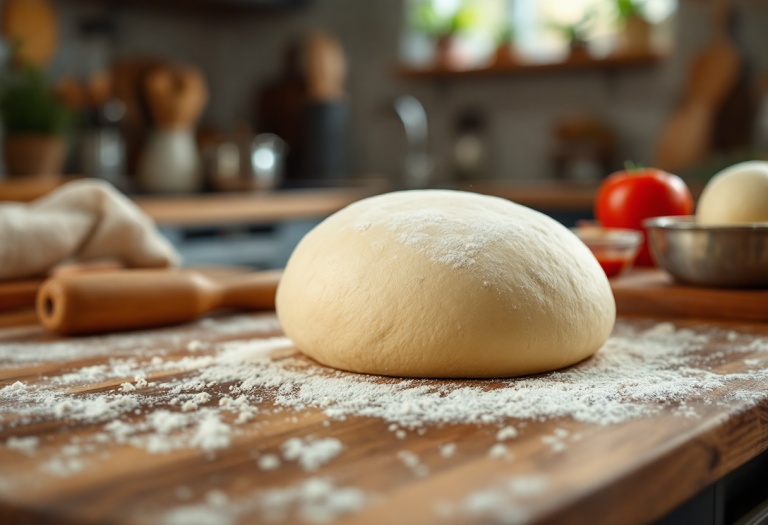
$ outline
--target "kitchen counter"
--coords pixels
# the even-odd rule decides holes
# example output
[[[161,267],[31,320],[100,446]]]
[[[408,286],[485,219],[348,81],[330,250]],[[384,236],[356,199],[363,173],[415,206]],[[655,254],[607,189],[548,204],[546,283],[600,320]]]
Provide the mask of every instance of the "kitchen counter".
[[[501,418],[489,411],[487,422],[429,422],[411,427],[392,423],[424,407],[405,404],[388,418],[352,413],[356,400],[340,401],[363,385],[395,385],[399,380],[336,373],[303,357],[283,339],[274,314],[224,316],[166,329],[79,339],[56,338],[35,324],[0,330],[0,523],[86,523],[141,524],[299,522],[302,516],[345,523],[420,524],[436,523],[643,524],[660,518],[755,457],[768,447],[768,384],[762,371],[768,368],[768,324],[654,320],[620,317],[613,339],[614,357],[648,355],[649,383],[639,376],[607,389],[624,402],[616,413],[639,406],[634,417],[593,421],[585,415]],[[459,389],[529,388],[531,382],[419,381],[417,386],[452,392]],[[659,401],[631,400],[664,381],[665,374],[683,374],[686,391],[674,382],[659,390]],[[303,457],[300,443],[291,456],[288,440],[308,437],[326,445]],[[312,405],[320,380],[338,378],[333,396]],[[573,388],[580,376],[547,377],[552,390]],[[577,365],[589,378],[606,356]],[[379,407],[385,394],[372,389],[366,406]],[[500,442],[497,432],[509,424],[515,427]],[[723,500],[703,504],[711,513]],[[687,340],[686,354],[675,350]],[[617,380],[607,370],[605,380]]]
[[[258,223],[315,218],[323,218],[356,201],[373,195],[404,188],[379,180],[367,185],[360,181],[351,181],[347,184],[339,183],[338,187],[324,188],[290,189],[249,193],[211,193],[191,195],[161,196],[134,195],[132,199],[160,225],[193,226],[216,224]],[[480,181],[473,183],[452,183],[438,184],[433,187],[475,192],[502,197],[540,210],[590,213],[596,190],[594,186],[576,185],[553,181]],[[75,178],[46,178],[35,181],[20,179],[9,179],[0,181],[0,201],[29,201],[46,194],[62,183]]]
[[[323,218],[356,201],[374,195],[398,189],[388,186],[352,188],[285,190],[246,194],[209,194],[194,196],[160,197],[134,197],[134,201],[159,224],[188,225],[270,222],[292,219]],[[454,189],[498,196],[536,209],[590,212],[596,191],[596,187],[540,183],[535,184],[497,183],[478,183],[440,186],[438,188]]]

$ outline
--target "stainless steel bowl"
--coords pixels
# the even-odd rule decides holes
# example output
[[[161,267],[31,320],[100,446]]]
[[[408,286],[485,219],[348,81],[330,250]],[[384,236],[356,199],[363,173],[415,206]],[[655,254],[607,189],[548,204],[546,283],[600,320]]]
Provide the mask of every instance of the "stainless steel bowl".
[[[683,283],[717,287],[768,287],[768,223],[733,226],[713,226],[697,224],[693,216],[673,216],[648,219],[644,221],[652,254],[657,264]]]

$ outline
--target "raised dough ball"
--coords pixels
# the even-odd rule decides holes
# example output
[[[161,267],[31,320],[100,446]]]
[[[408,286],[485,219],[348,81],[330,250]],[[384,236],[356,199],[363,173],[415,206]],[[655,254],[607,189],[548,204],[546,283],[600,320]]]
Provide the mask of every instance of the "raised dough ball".
[[[573,364],[595,353],[608,338],[615,320],[615,304],[607,278],[588,248],[569,230],[545,215],[503,199],[471,193],[442,190],[395,192],[362,200],[330,216],[303,238],[290,258],[277,291],[277,313],[284,330],[302,352],[324,364],[349,371],[405,377],[507,377],[549,371]]]
[[[697,221],[703,224],[712,225],[732,225],[764,222],[768,222],[768,162],[760,161],[751,161],[737,164],[722,171],[709,181],[700,198],[697,210]]]

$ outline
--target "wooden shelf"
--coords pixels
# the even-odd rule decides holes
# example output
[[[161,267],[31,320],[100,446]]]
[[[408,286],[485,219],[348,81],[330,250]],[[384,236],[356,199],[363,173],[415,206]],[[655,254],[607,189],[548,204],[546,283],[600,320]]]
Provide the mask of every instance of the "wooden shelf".
[[[408,79],[440,79],[476,77],[531,73],[555,71],[615,69],[629,67],[649,66],[659,63],[664,59],[666,55],[655,53],[620,55],[613,55],[602,58],[595,58],[589,57],[549,63],[529,63],[521,62],[475,69],[463,70],[456,70],[429,68],[422,68],[402,65],[398,67],[397,72],[400,77]]]

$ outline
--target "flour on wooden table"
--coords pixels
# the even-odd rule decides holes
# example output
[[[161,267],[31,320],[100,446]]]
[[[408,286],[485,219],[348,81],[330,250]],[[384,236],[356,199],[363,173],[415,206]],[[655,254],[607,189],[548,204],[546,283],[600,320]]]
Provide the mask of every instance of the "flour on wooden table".
[[[548,484],[545,477],[532,475],[530,476],[518,476],[500,480],[483,489],[471,493],[458,503],[442,501],[438,502],[436,511],[440,515],[447,518],[463,517],[468,518],[480,518],[510,525],[520,524],[528,522],[529,512],[526,507],[528,499],[545,496],[548,489]]]
[[[154,330],[86,337],[61,341],[41,343],[37,341],[5,343],[0,342],[0,363],[5,366],[43,362],[61,362],[103,355],[105,347],[109,349],[109,353],[114,356],[135,353],[150,355],[156,355],[158,347],[164,345],[182,346],[201,337],[209,337],[213,334],[224,336],[249,332],[260,333],[276,332],[280,330],[279,322],[272,317],[237,316],[223,320],[206,318],[188,325],[189,329],[181,334],[177,328],[173,327]],[[43,334],[42,328],[36,328],[36,332]]]
[[[315,439],[313,438],[299,438],[295,437],[287,440],[281,446],[283,458],[289,461],[297,461],[305,471],[315,471],[341,453],[344,447],[338,439],[332,438]]]
[[[158,521],[158,525],[225,525],[238,523],[240,517],[257,516],[263,521],[270,522],[293,521],[300,520],[313,523],[326,523],[348,514],[361,510],[367,503],[369,496],[362,490],[351,487],[337,487],[332,479],[325,477],[311,477],[296,485],[255,492],[244,498],[223,503],[219,501],[206,501],[206,503],[179,507],[163,515]]]
[[[611,338],[594,357],[566,370],[530,377],[500,380],[404,380],[347,373],[329,369],[293,353],[291,341],[283,337],[253,338],[253,333],[269,333],[276,329],[274,321],[245,317],[231,322],[201,321],[183,337],[168,331],[70,340],[60,343],[0,343],[0,363],[14,366],[61,360],[76,361],[110,355],[108,364],[76,366],[32,384],[17,381],[0,388],[0,431],[21,431],[0,444],[14,453],[42,456],[41,472],[56,477],[68,477],[99,466],[100,453],[116,442],[157,454],[193,448],[213,455],[283,411],[290,422],[301,414],[324,413],[327,422],[360,416],[383,419],[396,440],[441,424],[495,424],[492,460],[503,461],[510,441],[525,432],[526,420],[540,421],[563,418],[599,425],[610,425],[668,410],[682,417],[697,417],[696,402],[719,390],[719,403],[742,407],[768,397],[768,371],[758,368],[768,355],[768,340],[715,329],[676,329],[672,323],[649,324],[647,330],[619,320]],[[187,506],[164,516],[164,523],[232,523],[251,510],[266,518],[337,517],[360,508],[369,497],[357,488],[337,488],[328,478],[309,478],[314,482],[258,494],[257,504],[229,501],[221,508],[211,504]],[[345,444],[334,438],[305,436],[287,439],[279,449],[258,452],[254,468],[266,473],[294,460],[306,470],[321,470],[343,452]],[[452,507],[453,515],[516,519],[526,514],[519,488],[504,487],[480,492]],[[85,443],[73,442],[51,448],[22,436],[25,425],[46,421],[102,425]],[[196,350],[194,355],[151,354],[159,341],[181,350],[210,330],[230,336],[249,335]],[[542,441],[555,452],[561,452],[581,437],[559,426]],[[401,450],[396,458],[416,476],[427,476],[430,470],[413,451]],[[730,355],[750,355],[741,366],[728,366],[728,372],[712,371]],[[720,342],[720,350],[704,355],[697,353],[707,341]],[[443,459],[453,456],[457,445],[448,443],[438,451]]]

